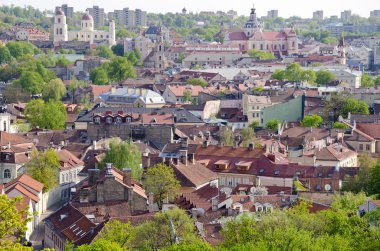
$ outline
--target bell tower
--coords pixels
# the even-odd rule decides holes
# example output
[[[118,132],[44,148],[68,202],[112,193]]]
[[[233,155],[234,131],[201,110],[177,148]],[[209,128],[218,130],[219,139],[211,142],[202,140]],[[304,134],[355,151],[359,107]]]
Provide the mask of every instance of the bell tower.
[[[63,12],[61,8],[59,8],[55,13],[55,19],[53,27],[53,41],[55,45],[59,44],[59,42],[64,41],[68,41],[68,30],[67,26],[65,13]]]
[[[341,65],[346,65],[346,46],[343,33],[342,33],[339,41],[338,50],[338,63]]]
[[[244,29],[247,37],[252,37],[254,33],[263,31],[261,29],[262,25],[257,19],[257,15],[255,7],[253,6],[250,13],[249,19],[245,25]]]

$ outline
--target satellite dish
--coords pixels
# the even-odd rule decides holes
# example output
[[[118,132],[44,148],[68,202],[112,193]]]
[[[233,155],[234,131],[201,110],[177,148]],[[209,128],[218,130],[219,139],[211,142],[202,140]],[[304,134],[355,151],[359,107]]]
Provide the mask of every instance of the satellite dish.
[[[227,196],[231,195],[232,191],[232,189],[228,187],[225,187],[220,190],[225,193]]]
[[[327,184],[324,186],[324,187],[326,191],[330,191],[331,189],[331,185]]]
[[[251,193],[254,194],[255,194],[257,189],[255,188],[257,187],[251,187],[250,190]]]

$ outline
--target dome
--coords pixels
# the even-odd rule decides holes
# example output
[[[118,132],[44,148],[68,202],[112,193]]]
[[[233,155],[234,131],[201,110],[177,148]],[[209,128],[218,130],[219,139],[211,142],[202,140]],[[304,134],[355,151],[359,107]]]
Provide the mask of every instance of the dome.
[[[61,8],[59,8],[55,13],[55,15],[65,15]]]
[[[82,16],[82,20],[89,20],[87,21],[93,20],[93,17],[90,15],[88,11]]]

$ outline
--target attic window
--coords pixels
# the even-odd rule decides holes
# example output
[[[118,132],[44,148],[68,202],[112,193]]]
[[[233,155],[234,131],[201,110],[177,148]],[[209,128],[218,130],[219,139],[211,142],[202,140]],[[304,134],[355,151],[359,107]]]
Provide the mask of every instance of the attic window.
[[[280,174],[280,170],[275,170],[275,176],[279,176]]]
[[[323,173],[321,171],[318,175],[318,177],[322,177],[323,175]]]
[[[300,176],[301,175],[301,171],[296,171],[295,175],[296,173],[296,176]]]
[[[261,174],[265,173],[264,172],[264,169],[260,169],[259,172]]]

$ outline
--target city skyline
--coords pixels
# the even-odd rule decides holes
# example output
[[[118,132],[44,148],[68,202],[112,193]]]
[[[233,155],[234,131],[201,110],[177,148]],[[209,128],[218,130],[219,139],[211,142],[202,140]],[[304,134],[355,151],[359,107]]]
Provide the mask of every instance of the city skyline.
[[[371,11],[380,7],[375,0],[362,0],[359,6],[356,1],[352,0],[345,1],[344,5],[340,2],[336,1],[322,0],[310,0],[306,6],[303,0],[290,0],[286,1],[272,0],[268,0],[264,2],[260,1],[244,0],[239,1],[240,5],[236,6],[233,2],[224,0],[219,2],[217,6],[212,5],[212,1],[196,0],[189,1],[181,0],[168,0],[164,3],[157,1],[148,0],[142,1],[122,1],[118,0],[110,2],[102,0],[94,0],[86,2],[71,0],[61,1],[41,0],[37,1],[29,0],[3,0],[2,5],[9,5],[13,4],[21,7],[29,5],[42,10],[54,10],[55,7],[63,4],[67,4],[74,7],[74,11],[83,11],[87,8],[97,5],[103,8],[108,12],[118,9],[128,7],[132,9],[139,8],[153,13],[180,12],[184,6],[189,12],[212,11],[220,10],[225,11],[232,9],[236,11],[241,15],[248,15],[249,10],[254,3],[257,10],[258,16],[266,16],[267,11],[274,9],[279,10],[279,16],[284,17],[295,16],[299,16],[304,18],[308,18],[312,17],[312,13],[317,10],[323,10],[325,17],[335,15],[340,16],[340,12],[346,10],[352,10],[352,14],[357,14],[364,17],[368,17]]]

